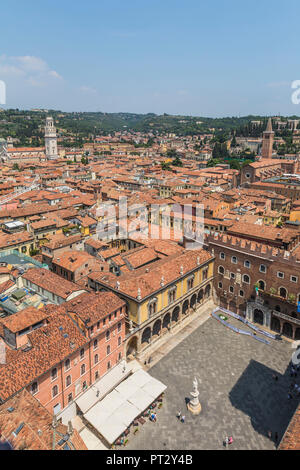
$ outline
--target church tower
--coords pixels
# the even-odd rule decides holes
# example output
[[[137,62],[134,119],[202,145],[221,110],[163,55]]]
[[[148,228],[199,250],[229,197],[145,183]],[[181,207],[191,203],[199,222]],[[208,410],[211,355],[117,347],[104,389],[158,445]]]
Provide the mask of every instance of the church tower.
[[[47,117],[46,119],[45,134],[45,138],[46,158],[49,160],[53,160],[58,158],[57,144],[57,140],[56,129],[54,125],[54,122],[52,117]]]
[[[272,120],[273,119],[269,118],[267,127],[266,132],[265,130],[263,134],[262,151],[262,158],[266,158],[268,159],[272,157],[273,151],[274,136],[275,134],[272,128]]]

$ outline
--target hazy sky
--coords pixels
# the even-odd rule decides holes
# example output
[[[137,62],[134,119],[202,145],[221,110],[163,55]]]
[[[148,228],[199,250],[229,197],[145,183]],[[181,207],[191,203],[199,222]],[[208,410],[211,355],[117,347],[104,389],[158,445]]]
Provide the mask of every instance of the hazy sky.
[[[7,107],[30,108],[34,107],[59,109],[67,111],[88,111],[186,114],[208,116],[260,114],[300,114],[300,106],[291,103],[291,82],[300,79],[300,25],[300,0],[210,0],[12,0],[2,0],[0,11],[0,80],[7,82]]]

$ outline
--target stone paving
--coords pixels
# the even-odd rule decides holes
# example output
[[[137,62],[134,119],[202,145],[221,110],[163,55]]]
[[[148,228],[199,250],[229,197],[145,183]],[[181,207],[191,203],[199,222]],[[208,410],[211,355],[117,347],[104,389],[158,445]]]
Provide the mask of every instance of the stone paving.
[[[265,345],[252,338],[234,333],[211,317],[149,370],[150,374],[165,383],[168,388],[165,395],[163,406],[158,412],[158,423],[147,422],[134,437],[131,433],[126,450],[140,449],[161,450],[224,449],[222,443],[226,436],[233,436],[234,442],[230,449],[246,449],[250,450],[275,449],[277,445],[268,436],[268,431],[277,432],[280,440],[294,412],[298,402],[297,397],[289,401],[287,396],[292,379],[287,368],[293,352],[291,344],[284,341],[271,341],[271,345]],[[190,396],[194,376],[198,378],[202,413],[194,418],[186,409],[186,401]],[[179,410],[186,416],[186,421],[183,425],[175,416]],[[230,323],[242,327],[237,320],[229,319]],[[278,382],[273,381],[273,374],[277,374],[279,378]],[[300,384],[300,376],[296,379]]]

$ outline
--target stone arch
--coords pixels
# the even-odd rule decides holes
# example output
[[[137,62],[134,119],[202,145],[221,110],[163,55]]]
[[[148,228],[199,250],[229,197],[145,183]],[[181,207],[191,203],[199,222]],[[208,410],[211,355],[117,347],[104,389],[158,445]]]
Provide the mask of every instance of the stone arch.
[[[263,291],[265,291],[266,287],[266,282],[263,280],[259,280],[258,283],[258,288]]]
[[[167,330],[171,322],[171,317],[170,313],[168,313],[164,316],[163,321],[163,326],[162,324],[163,329],[166,328]]]
[[[202,303],[204,296],[204,292],[202,288],[198,293],[198,303]]]
[[[172,314],[172,321],[173,323],[177,323],[179,319],[180,309],[178,305],[173,311]]]
[[[280,324],[280,320],[278,318],[274,317],[273,317],[271,321],[271,330],[274,331],[278,333],[280,333],[281,326]]]
[[[236,313],[236,304],[234,300],[231,300],[229,303],[229,310],[235,313]]]
[[[196,306],[197,300],[197,296],[195,293],[191,298],[190,303],[190,307],[193,308]]]
[[[147,327],[143,332],[141,340],[142,344],[142,345],[149,344],[151,342],[151,338],[152,334],[151,329],[150,327]]]
[[[204,294],[206,299],[210,297],[211,291],[211,286],[212,285],[208,284],[205,289],[205,290]]]
[[[254,314],[253,319],[255,324],[256,323],[260,325],[263,325],[264,323],[264,315],[262,311],[258,309],[256,309],[254,310]]]
[[[280,287],[278,293],[279,291],[279,296],[286,299],[287,297],[287,291],[285,287]]]
[[[137,354],[138,340],[137,336],[135,336],[131,338],[127,345],[127,357],[131,356],[135,356]]]
[[[287,337],[290,338],[294,337],[293,336],[293,329],[290,323],[286,322],[283,325],[282,334]]]
[[[189,305],[189,300],[185,300],[184,305],[183,303],[182,311],[183,315],[186,315],[188,313]]]
[[[160,319],[156,320],[156,321],[153,326],[152,332],[152,336],[159,336],[161,332],[161,329],[162,323]]]

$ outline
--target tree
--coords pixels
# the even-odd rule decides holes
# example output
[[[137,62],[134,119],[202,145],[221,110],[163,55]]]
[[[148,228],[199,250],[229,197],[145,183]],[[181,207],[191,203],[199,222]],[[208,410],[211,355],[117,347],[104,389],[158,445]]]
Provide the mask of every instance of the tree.
[[[14,163],[13,167],[13,171],[14,170],[20,171],[20,167],[19,167],[18,163]]]
[[[172,165],[175,166],[182,167],[183,165],[183,164],[179,156],[177,155],[173,161],[172,160]]]

